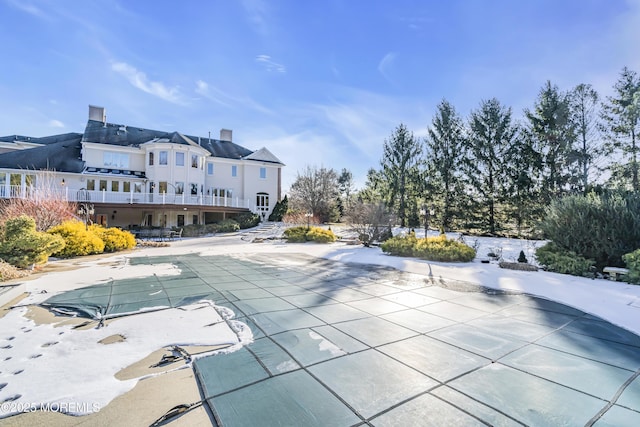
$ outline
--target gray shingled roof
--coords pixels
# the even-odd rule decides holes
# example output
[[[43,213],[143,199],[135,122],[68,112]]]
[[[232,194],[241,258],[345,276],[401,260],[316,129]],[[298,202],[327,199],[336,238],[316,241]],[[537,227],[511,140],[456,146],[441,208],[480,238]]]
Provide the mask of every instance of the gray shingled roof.
[[[31,137],[15,135],[0,137],[0,142],[30,142],[44,145],[29,149],[12,151],[0,154],[0,168],[43,170],[54,170],[63,172],[80,173],[84,170],[84,163],[81,159],[82,142],[88,142],[122,146],[138,147],[142,144],[157,139],[164,139],[176,144],[200,146],[216,157],[235,159],[240,159],[250,155],[252,151],[232,142],[184,135],[178,132],[167,132],[107,123],[92,120],[88,120],[84,133],[70,133],[41,137]]]
[[[43,146],[29,149],[19,150],[4,153],[0,154],[0,168],[40,170],[53,170],[65,172],[81,173],[84,167],[84,163],[81,159],[81,144],[82,134],[76,133],[69,133],[40,138],[34,137],[23,137],[25,141],[43,144]],[[15,137],[0,137],[0,141],[11,142],[16,141]],[[15,138],[10,141],[6,140],[10,138]]]
[[[165,138],[173,143],[187,145],[198,145],[210,152],[213,156],[217,157],[233,159],[239,159],[252,153],[252,151],[247,149],[232,142],[184,135],[178,132],[167,132],[107,123],[97,121],[89,120],[84,135],[84,141],[124,146],[132,146],[137,147],[146,142],[156,139]]]

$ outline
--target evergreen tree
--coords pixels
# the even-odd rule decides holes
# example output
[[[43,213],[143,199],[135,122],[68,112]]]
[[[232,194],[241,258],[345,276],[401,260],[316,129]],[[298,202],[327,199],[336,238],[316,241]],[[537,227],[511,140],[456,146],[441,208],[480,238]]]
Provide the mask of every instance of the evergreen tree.
[[[620,152],[625,160],[621,162],[614,162],[611,167],[612,181],[617,181],[626,187],[630,186],[634,192],[640,191],[640,184],[638,174],[638,136],[640,132],[640,80],[636,72],[624,67],[614,87],[614,94],[608,97],[603,106],[602,116],[603,122],[603,129],[606,133],[610,152]]]
[[[482,222],[485,230],[492,234],[496,233],[498,227],[497,214],[496,210],[498,205],[506,200],[505,194],[507,186],[506,154],[512,145],[517,133],[516,129],[511,120],[511,109],[502,106],[496,98],[482,102],[479,109],[471,113],[469,125],[468,150],[468,155],[465,161],[465,167],[469,183],[474,191],[478,196],[476,202],[481,205]]]
[[[340,205],[343,207],[342,212],[344,215],[344,211],[349,209],[351,204],[354,190],[354,186],[353,175],[347,168],[343,168],[338,178],[338,182],[340,195]]]
[[[514,222],[518,236],[530,235],[534,225],[542,216],[544,208],[539,195],[538,177],[541,170],[540,157],[533,146],[531,137],[521,136],[516,138],[505,154],[505,161],[508,187],[507,192],[509,202],[507,208],[510,216]]]
[[[384,142],[383,157],[381,161],[382,177],[386,182],[387,188],[386,200],[388,205],[397,216],[402,227],[407,225],[408,214],[407,210],[408,200],[416,196],[419,174],[419,165],[422,153],[422,143],[414,137],[413,133],[408,131],[404,124],[400,124],[394,131],[390,138]]]
[[[540,158],[541,172],[541,195],[543,204],[547,204],[554,198],[566,193],[573,176],[572,169],[575,159],[572,155],[575,138],[575,127],[571,119],[568,95],[559,91],[558,87],[547,81],[540,92],[533,111],[525,110],[525,115],[529,122],[528,134]]]
[[[451,227],[453,219],[456,215],[457,202],[463,194],[463,187],[461,162],[464,152],[464,129],[462,121],[451,104],[443,99],[438,106],[437,111],[428,130],[428,135],[426,139],[427,157],[427,170],[428,188],[432,204],[437,208],[436,217],[430,220],[442,229],[447,230]]]
[[[584,194],[588,193],[590,186],[590,179],[597,171],[597,166],[603,154],[602,145],[600,144],[598,131],[599,119],[598,113],[599,109],[599,95],[590,84],[579,84],[570,92],[570,105],[572,120],[576,128],[577,140],[577,145],[575,153],[578,168],[576,177],[578,182],[576,184],[577,188]]]

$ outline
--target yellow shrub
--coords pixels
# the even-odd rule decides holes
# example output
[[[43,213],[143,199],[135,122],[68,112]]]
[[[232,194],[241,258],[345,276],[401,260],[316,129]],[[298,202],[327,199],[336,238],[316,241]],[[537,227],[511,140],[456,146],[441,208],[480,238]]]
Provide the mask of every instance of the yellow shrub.
[[[89,229],[92,232],[99,237],[104,243],[104,252],[114,252],[122,250],[130,249],[136,246],[135,237],[130,232],[115,228],[106,228],[94,223]]]
[[[52,255],[64,258],[94,254],[98,254],[104,252],[105,244],[102,239],[90,230],[87,230],[85,223],[77,220],[64,221],[63,223],[48,230],[48,233],[61,236],[64,240],[66,245],[62,250]]]

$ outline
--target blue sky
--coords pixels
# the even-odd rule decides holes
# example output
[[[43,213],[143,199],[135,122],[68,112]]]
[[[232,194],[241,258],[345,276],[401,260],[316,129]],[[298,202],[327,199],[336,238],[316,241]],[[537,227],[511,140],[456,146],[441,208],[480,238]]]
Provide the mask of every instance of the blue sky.
[[[496,97],[520,118],[523,108],[531,107],[546,79],[566,90],[580,83],[591,83],[602,95],[608,95],[623,66],[640,71],[640,0],[393,0],[260,0],[162,1],[0,0],[0,50],[3,60],[0,77],[0,135],[42,136],[84,130],[89,103],[106,107],[108,122],[203,136],[218,136],[220,128],[234,129],[234,141],[252,150],[265,146],[287,164],[283,173],[285,190],[306,165],[351,169],[358,184],[363,185],[367,169],[379,166],[383,143],[401,121],[418,135],[424,135],[440,99],[447,98],[464,117],[484,99]]]

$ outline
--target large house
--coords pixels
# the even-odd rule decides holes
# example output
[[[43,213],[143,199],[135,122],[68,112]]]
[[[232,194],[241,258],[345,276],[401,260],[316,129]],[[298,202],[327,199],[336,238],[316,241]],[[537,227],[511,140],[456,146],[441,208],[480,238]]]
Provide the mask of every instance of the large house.
[[[266,219],[281,196],[281,170],[284,164],[266,148],[253,151],[232,142],[232,130],[221,129],[219,139],[189,136],[176,132],[167,132],[107,123],[104,107],[89,106],[89,118],[84,133],[72,133],[43,137],[8,136],[0,138],[0,198],[60,197],[78,204],[79,211],[95,222],[108,226],[158,226],[165,227],[212,223],[246,212],[254,212]]]

